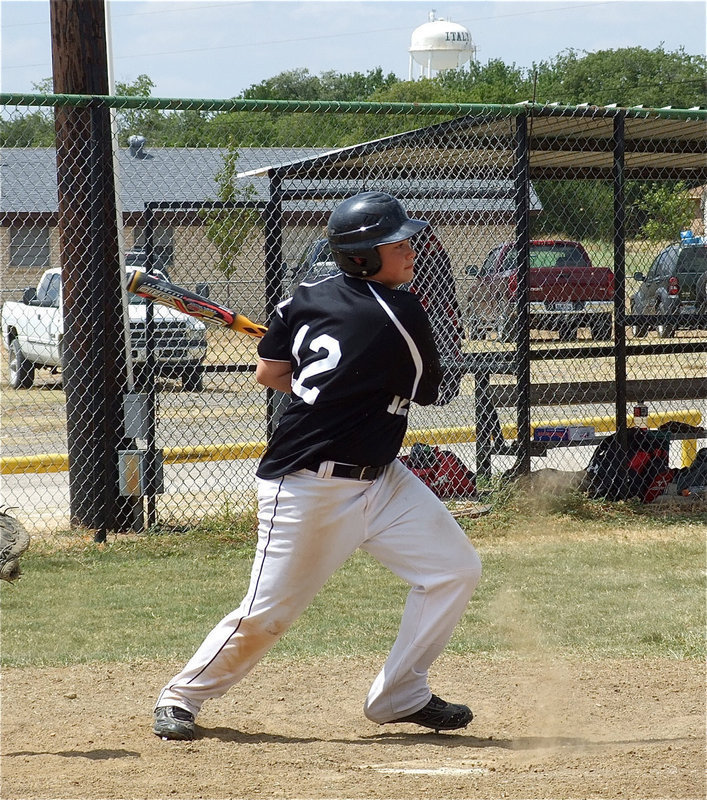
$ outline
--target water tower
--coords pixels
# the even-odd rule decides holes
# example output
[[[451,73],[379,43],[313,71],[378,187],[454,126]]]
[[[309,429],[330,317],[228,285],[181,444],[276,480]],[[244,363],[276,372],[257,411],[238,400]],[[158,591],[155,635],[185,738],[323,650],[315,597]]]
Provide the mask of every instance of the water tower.
[[[428,22],[415,29],[411,37],[409,68],[409,80],[413,80],[413,61],[420,65],[420,76],[432,78],[432,72],[459,68],[475,57],[476,48],[472,41],[469,30],[463,26],[445,19],[436,17],[436,13],[433,9],[428,16]]]

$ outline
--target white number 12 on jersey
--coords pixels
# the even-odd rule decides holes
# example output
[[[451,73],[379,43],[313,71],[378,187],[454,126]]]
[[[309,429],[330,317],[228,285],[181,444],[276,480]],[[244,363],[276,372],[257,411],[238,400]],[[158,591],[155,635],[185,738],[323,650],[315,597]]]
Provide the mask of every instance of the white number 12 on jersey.
[[[314,361],[304,366],[301,370],[297,379],[292,382],[292,391],[305,402],[310,405],[314,404],[320,392],[317,386],[305,387],[304,382],[322,373],[334,369],[338,364],[341,358],[341,349],[338,341],[329,335],[323,334],[312,340],[309,346],[310,350],[321,355]],[[301,364],[301,349],[306,335],[309,330],[309,325],[304,325],[298,330],[293,343],[292,353],[298,364]]]

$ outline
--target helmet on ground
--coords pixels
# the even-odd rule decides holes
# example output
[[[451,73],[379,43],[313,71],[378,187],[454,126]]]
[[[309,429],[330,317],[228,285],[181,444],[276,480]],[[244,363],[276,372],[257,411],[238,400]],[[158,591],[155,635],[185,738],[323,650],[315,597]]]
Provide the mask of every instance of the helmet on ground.
[[[369,191],[358,194],[343,201],[331,214],[327,228],[327,236],[334,261],[346,273],[369,278],[381,269],[380,257],[376,249],[377,245],[394,243],[409,238],[427,226],[429,222],[409,218],[401,203],[388,193]]]

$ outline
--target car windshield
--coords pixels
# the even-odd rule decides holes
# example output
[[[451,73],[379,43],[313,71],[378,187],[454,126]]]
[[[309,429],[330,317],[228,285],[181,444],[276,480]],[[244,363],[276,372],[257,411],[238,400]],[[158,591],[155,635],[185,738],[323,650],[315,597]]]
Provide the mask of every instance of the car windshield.
[[[577,247],[572,245],[556,244],[549,244],[547,245],[531,245],[530,250],[530,264],[531,268],[566,267],[579,267],[586,266],[587,262],[583,252]]]
[[[329,262],[333,260],[329,244],[327,240],[315,242],[315,244],[308,253],[305,260],[309,263]]]
[[[340,270],[334,261],[327,239],[316,241],[308,247],[293,272],[292,277],[293,287],[302,282],[311,282],[315,280],[337,274]]]
[[[337,274],[339,271],[338,265],[332,261],[317,261],[307,273],[304,280],[308,281]]]
[[[590,266],[587,257],[581,249],[575,245],[558,242],[559,243],[531,244],[529,250],[531,269],[552,268],[581,267]],[[517,256],[517,250],[513,247],[505,254],[502,269],[511,270],[516,268]]]
[[[707,271],[707,247],[693,247],[682,249],[679,256],[678,263],[678,272],[685,274],[700,274]]]

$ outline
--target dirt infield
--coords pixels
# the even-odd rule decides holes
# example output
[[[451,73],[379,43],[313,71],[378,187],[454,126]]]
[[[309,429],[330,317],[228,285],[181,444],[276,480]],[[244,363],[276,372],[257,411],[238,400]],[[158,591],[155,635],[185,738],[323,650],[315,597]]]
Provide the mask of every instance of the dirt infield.
[[[474,658],[444,655],[436,662],[431,679],[435,691],[454,700],[468,701],[477,715],[468,729],[458,734],[436,734],[408,725],[375,726],[360,713],[365,693],[380,664],[372,659],[319,660],[294,663],[269,658],[224,698],[207,704],[199,717],[198,739],[191,743],[163,742],[150,733],[151,702],[179,664],[84,665],[67,668],[5,669],[2,690],[2,797],[19,799],[178,798],[384,798],[392,800],[539,798],[556,800],[574,798],[700,798],[705,798],[705,668],[700,662],[629,660],[595,662]]]

